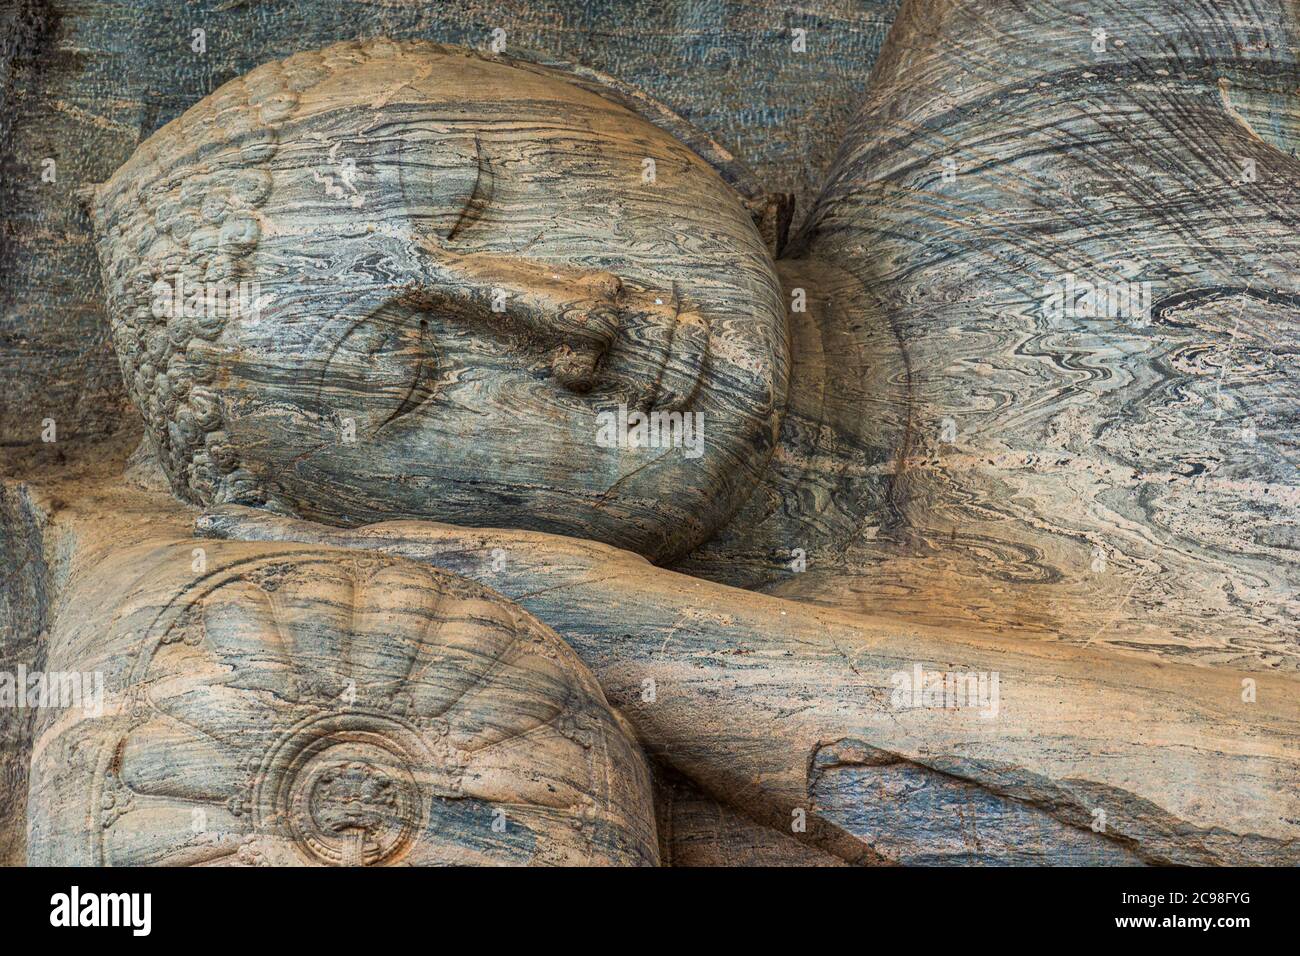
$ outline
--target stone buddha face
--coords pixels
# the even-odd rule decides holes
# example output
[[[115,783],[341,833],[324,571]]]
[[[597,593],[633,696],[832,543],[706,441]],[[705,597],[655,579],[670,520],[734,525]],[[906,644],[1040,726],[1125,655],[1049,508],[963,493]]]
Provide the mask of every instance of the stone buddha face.
[[[636,114],[545,70],[427,45],[375,41],[340,45],[260,67],[223,87],[151,137],[96,195],[96,223],[119,358],[175,491],[191,501],[263,503],[337,525],[408,518],[542,530],[601,540],[662,560],[682,553],[709,536],[747,496],[772,453],[785,395],[788,354],[781,292],[768,252],[741,200],[698,155]]]

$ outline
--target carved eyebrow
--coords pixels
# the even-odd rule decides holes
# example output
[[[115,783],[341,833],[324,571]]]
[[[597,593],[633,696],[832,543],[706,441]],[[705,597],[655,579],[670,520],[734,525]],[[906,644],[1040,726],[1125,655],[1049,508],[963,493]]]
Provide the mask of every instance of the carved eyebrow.
[[[491,203],[495,184],[493,166],[484,149],[479,136],[475,132],[471,151],[463,138],[404,142],[399,148],[398,167],[402,193],[408,206],[417,219],[425,222],[433,237],[443,243],[454,243],[481,218]],[[428,150],[461,154],[446,165],[428,160]]]

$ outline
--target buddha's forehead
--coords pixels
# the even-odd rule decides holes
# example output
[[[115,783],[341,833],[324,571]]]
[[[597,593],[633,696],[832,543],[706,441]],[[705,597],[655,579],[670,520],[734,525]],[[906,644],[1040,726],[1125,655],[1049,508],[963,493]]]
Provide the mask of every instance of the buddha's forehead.
[[[768,274],[767,254],[739,197],[689,148],[628,109],[549,74],[472,57],[424,53],[338,70],[305,94],[295,116],[281,134],[273,163],[274,189],[262,212],[262,257],[279,260],[282,268],[268,268],[263,277],[298,274],[283,257],[329,256],[337,272],[349,269],[336,257],[350,254],[372,258],[387,239],[424,239],[429,247],[515,255],[614,271],[621,277],[668,288],[674,277],[707,301],[713,291],[733,300],[750,281],[743,273]],[[338,245],[343,237],[366,238],[362,244]]]
[[[109,253],[126,248],[156,274],[140,276],[142,285],[177,267],[225,278],[233,261],[263,283],[277,284],[329,268],[335,278],[351,273],[356,284],[384,275],[385,237],[410,246],[412,237],[432,249],[454,243],[461,252],[498,252],[610,271],[630,281],[695,283],[703,305],[712,286],[730,301],[743,272],[770,279],[771,262],[740,197],[693,150],[634,112],[543,67],[499,61],[433,47],[378,44],[339,46],[265,65],[228,84],[151,137],[99,192],[96,215],[99,235],[131,239],[108,244]],[[718,275],[712,285],[695,277]],[[116,273],[132,263],[111,264]]]
[[[749,220],[738,199],[705,162],[673,137],[625,108],[549,74],[464,56],[427,53],[362,63],[331,75],[304,95],[292,124],[281,133],[275,160],[279,213],[315,212],[322,197],[339,201],[325,206],[336,215],[376,219],[401,211],[444,237],[467,242],[495,233],[525,232],[548,221],[560,235],[568,216],[609,221],[684,223],[702,217],[701,198],[713,200],[703,207],[744,227]]]
[[[541,155],[554,159],[568,156],[578,162],[591,163],[601,159],[634,160],[636,177],[641,178],[643,158],[711,173],[707,164],[672,136],[621,105],[571,83],[542,68],[483,60],[473,56],[420,51],[389,59],[369,60],[335,71],[300,95],[291,129],[281,136],[281,142],[344,139],[359,147],[371,144],[380,152],[398,138],[436,160],[444,153],[463,158],[468,139],[515,161]]]

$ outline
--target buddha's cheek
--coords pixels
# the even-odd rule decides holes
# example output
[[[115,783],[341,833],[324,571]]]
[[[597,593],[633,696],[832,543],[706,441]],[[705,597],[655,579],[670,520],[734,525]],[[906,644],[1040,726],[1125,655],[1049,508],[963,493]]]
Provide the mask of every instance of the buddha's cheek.
[[[538,516],[578,530],[596,498],[641,464],[642,455],[619,448],[617,440],[601,443],[599,412],[584,398],[559,391],[546,380],[517,369],[511,372],[446,367],[417,388],[382,382],[369,389],[331,384],[328,403],[319,401],[314,389],[290,388],[259,392],[231,402],[230,433],[244,467],[258,477],[273,498],[298,513],[342,524],[407,517],[475,524],[513,526]]]

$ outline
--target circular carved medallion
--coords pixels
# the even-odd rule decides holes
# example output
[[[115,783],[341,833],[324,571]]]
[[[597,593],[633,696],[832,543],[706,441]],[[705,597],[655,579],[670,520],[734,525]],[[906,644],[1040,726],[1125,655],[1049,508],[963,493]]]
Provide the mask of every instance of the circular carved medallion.
[[[286,832],[299,852],[311,862],[332,865],[380,865],[398,862],[416,842],[425,824],[425,796],[412,769],[428,758],[417,735],[401,723],[379,715],[352,713],[308,721],[288,733],[267,756],[258,775],[256,804],[260,825]]]

